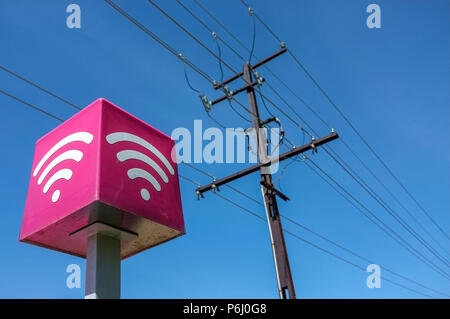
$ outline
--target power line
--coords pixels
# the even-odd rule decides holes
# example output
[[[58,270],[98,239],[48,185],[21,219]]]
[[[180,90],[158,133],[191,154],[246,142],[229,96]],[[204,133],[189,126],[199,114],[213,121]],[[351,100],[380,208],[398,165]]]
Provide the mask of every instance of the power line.
[[[365,181],[358,175],[354,172],[348,164],[335,152],[331,146],[325,146],[325,150],[329,156],[333,158],[346,172],[350,176],[372,197],[399,223],[428,250],[440,260],[447,266],[449,265],[447,259],[440,254],[429,244],[416,232],[387,204],[381,198]],[[340,159],[338,160],[328,152],[327,148],[329,148],[332,153]],[[312,132],[317,135],[314,129],[308,125]],[[302,119],[297,112],[295,114]],[[354,174],[359,178],[355,178]],[[347,147],[349,148],[347,144],[344,142]],[[342,164],[343,162],[347,169]],[[349,172],[352,170],[353,174]],[[357,156],[360,161],[362,160]],[[434,242],[436,240],[433,238]],[[441,248],[443,246],[439,245]],[[289,108],[292,110],[292,107]]]
[[[268,66],[264,65],[263,68],[266,70],[297,98],[306,108],[310,111],[323,123],[330,129],[333,128],[323,118],[303,99],[288,86],[286,82],[281,79],[278,75],[271,70]],[[197,6],[203,11],[229,35],[243,48],[248,52],[252,51],[244,45],[238,38],[210,12],[207,8],[202,5],[196,0],[194,0]],[[213,30],[206,25],[203,21],[190,10],[183,5],[179,0],[175,0],[186,10],[200,23],[208,30]],[[238,53],[233,48],[232,52],[234,52],[239,58],[245,62],[245,59]],[[227,47],[232,48],[225,40],[221,39],[223,43],[227,45]],[[253,53],[252,56],[259,60],[259,58]],[[273,87],[269,86],[273,92],[274,91]],[[266,78],[266,84],[268,82]]]
[[[221,76],[220,77],[220,81],[222,82],[224,77],[224,73],[222,65],[222,51],[219,43],[216,36],[215,37],[213,33],[213,38],[216,44],[218,51],[219,60],[218,62]]]
[[[195,36],[184,27],[182,25],[169,15],[157,5],[154,1],[150,0],[147,1],[152,5],[165,16],[172,22],[185,32],[188,35],[204,49],[210,54],[212,55],[219,61],[229,69],[233,72],[236,73],[231,66],[230,66],[226,63],[218,56],[211,50],[205,45]],[[109,0],[105,0],[108,1],[109,3]]]
[[[78,110],[81,110],[82,108],[57,95],[44,88],[33,82],[16,73],[5,67],[1,65],[0,64],[0,68],[5,71],[19,79],[33,86],[50,95],[54,97],[68,105]]]
[[[448,268],[449,264],[447,259],[440,254],[429,244],[410,226],[406,222],[378,195],[374,192],[372,188],[365,183],[358,174],[356,174],[353,170],[337,153],[333,151],[334,155],[329,152],[326,147],[324,149],[327,154],[350,176],[385,210],[408,232],[428,250],[436,257],[444,263]],[[336,158],[338,156],[339,160]]]
[[[445,257],[442,256],[430,245],[416,232],[396,213],[383,201],[380,198],[375,200],[380,203],[380,199],[384,204],[381,205],[388,211],[388,213],[392,216],[410,233],[421,243],[434,255],[448,266],[449,264]],[[312,127],[308,125],[308,124],[295,110],[271,85],[267,83],[272,90],[296,115],[299,119],[309,127],[309,129],[317,135],[317,134]],[[340,164],[332,155],[327,152],[328,154]],[[369,187],[373,193],[377,194],[376,193]],[[347,146],[349,145],[344,142]],[[249,8],[249,10],[254,11]],[[356,157],[360,160],[358,156]],[[361,185],[363,188],[365,186]],[[370,192],[368,193],[372,196]],[[388,206],[388,208],[385,207]]]
[[[41,109],[37,108],[34,106],[24,101],[5,92],[1,90],[0,90],[3,94],[7,95],[15,99],[20,102],[37,109],[42,112],[49,116],[50,116],[58,120],[63,121],[63,120]],[[299,239],[319,249],[323,250],[320,247],[313,244],[301,238],[294,234],[287,231],[286,232]],[[345,261],[338,256],[324,250],[325,252],[334,256],[344,261]],[[400,285],[400,287],[402,287],[414,292],[419,293],[421,293],[416,291]],[[195,183],[195,181],[187,179],[186,177],[182,176],[181,177],[187,180]],[[365,271],[365,269],[354,264],[353,265]],[[430,297],[432,296],[424,295]],[[215,194],[219,196],[221,195]]]
[[[350,152],[361,164],[370,174],[383,188],[394,200],[414,221],[422,230],[424,232],[440,247],[443,252],[450,256],[449,252],[441,245],[439,241],[435,239],[435,238],[420,222],[411,212],[408,208],[405,207],[398,198],[383,182],[370,168],[353,150],[345,141],[341,136],[341,141],[343,144]]]
[[[362,135],[338,106],[333,100],[320,85],[312,75],[294,54],[289,48],[287,51],[292,58],[295,62],[303,71],[338,113],[351,128],[354,132],[388,172],[420,209],[443,235],[449,240],[450,240],[449,236],[439,225],[432,217],[428,212],[418,201],[388,166],[378,153],[374,150]],[[272,35],[279,43],[283,43],[280,39],[275,33],[259,16],[254,13],[256,17],[262,24]],[[248,9],[249,7],[244,0],[239,1]]]
[[[103,0],[120,14],[134,24],[145,33],[157,42],[167,50],[182,61],[184,63],[191,68],[200,75],[206,80],[212,84],[213,84],[213,80],[204,72],[192,63],[185,57],[174,49],[168,44],[161,39],[155,34],[148,29],[117,5],[110,0]]]
[[[439,253],[434,250],[426,241],[422,239],[420,235],[413,231],[408,224],[404,222],[402,218],[398,216],[395,212],[391,211],[375,197],[374,197],[381,206],[386,209],[391,216],[392,216],[427,249],[434,255],[448,266],[448,263],[445,258],[441,257]],[[217,59],[220,59],[210,50],[196,37],[167,13],[158,6],[151,0],[147,0],[170,20],[174,23],[183,31],[187,34],[205,49]],[[289,103],[275,90],[274,91],[277,95],[302,121],[307,124]],[[303,129],[298,123],[272,102],[269,100],[274,106],[286,116],[301,129]],[[228,64],[224,63],[231,71],[237,74]],[[367,190],[358,180],[357,182],[367,191]],[[308,125],[309,128],[313,131],[312,127]],[[373,198],[373,196],[369,191],[369,193]],[[249,11],[252,12],[250,8],[249,7]],[[350,174],[353,178],[355,177]]]
[[[247,122],[251,122],[250,123],[252,122],[246,118],[239,113],[233,106],[231,101],[228,101],[229,103],[230,108],[242,119]]]
[[[370,173],[377,181],[394,199],[422,229],[445,253],[449,254],[443,247],[423,226],[406,208],[398,199],[361,159],[357,154],[356,155],[341,136],[343,144],[358,160]],[[331,127],[315,110],[292,90],[287,84],[266,66],[263,66],[279,81],[303,104],[321,121],[329,128],[331,129]],[[242,47],[249,52],[251,52],[242,42],[203,6],[196,1],[197,5],[210,17],[218,24]],[[312,127],[303,119],[287,101],[279,95],[277,91],[266,81],[266,83],[271,89],[300,119],[304,123],[313,131]],[[178,3],[186,10],[200,23],[208,30],[212,30],[204,22],[177,0]],[[260,98],[269,114],[273,115],[268,109],[263,97]],[[243,61],[245,59],[233,50]],[[230,47],[223,39],[222,41]]]
[[[157,42],[171,53],[180,59],[184,63],[200,75],[211,84],[214,84],[215,82],[207,73],[203,71],[184,56],[180,53],[179,53],[147,28],[140,23],[135,19],[116,4],[110,0],[103,0],[119,13],[131,22]],[[213,52],[208,49],[208,51],[226,66],[235,72],[233,69],[226,64]],[[251,113],[248,109],[232,96],[230,98],[236,102],[241,107],[248,112]],[[205,47],[202,43],[202,47]]]
[[[4,91],[0,89],[0,92],[18,101],[39,111],[48,116],[63,122],[64,120],[42,109],[23,100]],[[352,252],[341,246],[310,230],[306,227],[291,219],[285,216],[284,217],[292,223],[309,231],[313,233],[317,236],[321,236],[323,239],[331,242],[350,252]],[[246,197],[255,201],[261,205],[263,205],[244,193],[229,185],[225,185],[235,191]],[[197,185],[201,185],[192,179],[191,179],[184,176],[180,175],[180,177],[188,181]],[[187,165],[210,177],[215,177],[212,175],[207,173],[191,165]],[[431,288],[425,286],[417,282],[411,281],[423,287],[441,294],[443,294]],[[420,292],[418,292],[402,285],[399,286],[409,290],[420,294]],[[406,280],[410,280],[402,275],[395,274],[398,276],[400,276]],[[298,237],[295,234],[285,231],[295,237]],[[314,244],[308,242],[301,238],[300,239],[314,246]],[[421,294],[423,295],[434,298],[425,294]],[[263,218],[256,214],[255,216],[259,216],[259,218]],[[319,245],[315,247],[320,249]],[[215,194],[223,198],[225,198],[217,194]],[[365,269],[360,267],[363,271]],[[340,259],[338,256],[334,256]],[[333,253],[330,254],[334,255]]]
[[[269,87],[289,108],[294,114],[314,132],[314,130],[296,111],[271,85],[267,81],[266,83]],[[204,11],[220,25],[228,33],[243,47],[248,51],[252,52],[236,37],[211,14],[206,8],[197,3],[200,8]],[[398,199],[393,195],[373,172],[364,163],[359,156],[354,153],[345,141],[343,141],[344,144],[352,153],[369,171],[377,180],[377,181],[381,183],[384,188],[388,190],[391,195],[398,203]],[[278,78],[282,83],[284,85],[307,107],[327,126],[330,128],[330,125],[319,115],[302,99],[280,79]],[[177,2],[208,30],[212,30],[206,24],[188,9],[178,1]],[[426,230],[408,211],[407,212],[432,239],[442,248],[443,248]],[[261,98],[269,114],[272,113],[268,110],[263,97]],[[364,182],[365,186],[367,184]],[[253,14],[253,11],[250,12]],[[448,262],[445,263],[448,264]]]
[[[336,191],[340,195],[345,199],[354,207],[368,219],[395,241],[421,261],[448,280],[450,280],[447,273],[440,268],[419,252],[404,239],[380,219],[369,209],[358,200],[346,189],[315,163],[309,158],[307,158],[318,169],[330,180],[344,192],[348,195],[346,197],[343,193],[311,167],[306,161],[302,160],[309,168],[313,170],[316,174]],[[352,200],[360,205],[360,207],[356,206],[352,201]],[[370,216],[366,214],[369,212]],[[363,211],[361,207],[364,209]]]
[[[341,249],[362,260],[370,264],[374,264],[375,262],[366,258],[355,252],[318,233],[305,226],[294,220],[284,215],[282,215],[284,219],[305,230],[324,240]],[[379,265],[382,269],[387,271],[394,275],[412,283],[444,296],[450,297],[450,295],[436,290],[418,282],[398,273],[391,270],[387,268],[383,265]]]
[[[4,91],[0,89],[0,92],[16,100],[41,112],[46,115],[62,122],[64,121],[64,120],[42,109],[23,100]],[[190,179],[184,176],[179,176],[182,177],[182,178],[198,185],[201,185]],[[227,185],[229,188],[239,192],[238,190],[229,185]],[[208,175],[211,176],[213,175]]]
[[[255,49],[256,33],[256,24],[254,16],[252,11],[249,11],[249,12],[252,17],[253,32],[252,39],[252,43],[250,53],[249,52],[248,64],[251,64],[251,59],[253,55],[254,47]]]
[[[270,99],[269,102],[271,102]],[[108,2],[109,2],[109,1],[108,0]]]
[[[242,60],[245,62],[245,58],[242,57],[238,52],[219,36],[219,34],[212,29],[205,23],[187,7],[181,2],[181,1],[177,0],[175,1],[186,11],[196,20],[209,32],[212,34],[216,34],[214,35],[231,51]]]
[[[365,268],[328,250],[303,238],[300,236],[288,230],[283,230],[284,233],[288,234],[297,239],[321,251],[342,261],[354,267],[366,272]],[[241,205],[230,199],[216,192],[217,193],[213,193],[213,194],[239,208],[254,217],[260,220],[265,222],[265,218],[256,213],[242,205]],[[410,291],[423,296],[434,299],[435,297],[419,291],[398,283],[390,279],[383,276],[383,280],[390,282],[392,284]],[[187,180],[196,185],[200,184],[191,179],[183,177],[181,177]]]
[[[242,80],[247,84],[245,85],[252,85],[247,80],[243,78],[241,74],[235,71],[234,69],[221,59],[205,45],[196,37],[166,12],[156,5],[152,0],[147,1],[156,8],[171,21],[176,25],[184,32],[189,36],[203,48],[215,58],[222,63],[232,72]],[[272,105],[292,122],[300,129],[306,133],[311,137],[314,137],[306,130],[296,121],[271,100],[266,96],[264,96],[260,90],[256,88],[253,88],[262,96]],[[109,2],[109,0],[104,0]],[[251,111],[247,111],[251,113]],[[238,100],[233,99],[236,101]]]
[[[210,54],[219,61],[220,65],[224,65],[225,66],[234,73],[237,74],[237,72],[219,56],[217,55],[210,49],[201,41],[181,24],[160,7],[153,1],[152,0],[148,0],[149,3],[153,6],[165,16],[178,27],[190,37],[198,44]],[[244,106],[238,102],[239,105],[245,110],[250,113],[253,113],[249,110]],[[237,111],[236,112],[230,103],[231,108],[240,116],[242,117]],[[244,78],[243,80],[246,82]],[[251,83],[246,83],[249,84]]]
[[[368,208],[363,204],[354,196],[346,189],[321,168],[313,161],[309,158],[308,158],[310,162],[326,176],[336,185],[361,207],[365,210],[358,209],[359,213],[360,212],[373,223],[382,230],[403,247],[420,260],[432,269],[438,273],[446,279],[450,281],[449,274],[448,274],[438,266],[431,261],[425,256],[416,249],[396,232],[378,217]],[[371,218],[364,212],[370,213]],[[372,219],[375,218],[376,222]]]
[[[306,132],[312,137],[313,136],[302,127],[293,119],[269,99],[267,98],[266,98],[269,102],[281,112],[294,123],[298,126],[297,127]],[[196,42],[201,42],[190,33],[183,27],[177,23],[176,23],[181,29],[190,35],[190,36],[195,38]],[[226,64],[224,62],[224,65],[234,72],[240,77],[242,76],[238,74],[233,70],[233,69]],[[111,4],[111,1],[109,0],[104,0],[108,3]],[[115,8],[117,11],[117,5],[114,5],[113,8]],[[212,51],[212,55],[217,58],[219,58],[215,55]],[[174,21],[174,19],[170,17],[171,21]],[[120,13],[124,12],[123,11],[122,9],[122,12],[120,10],[119,13]],[[246,82],[247,82],[245,79],[243,80]],[[166,16],[168,15],[166,14],[165,14]],[[204,47],[204,45],[201,46]],[[210,51],[209,49],[208,53]]]
[[[276,40],[281,43],[282,42],[281,40],[271,29],[253,10],[250,6],[245,3],[245,1],[241,0],[240,1],[248,10],[252,10],[255,17],[259,20],[261,24],[263,24],[265,28],[269,31]]]
[[[355,252],[350,249],[343,246],[321,234],[312,230],[304,225],[285,215],[280,214],[283,218],[295,225],[332,244],[337,247],[370,264],[373,264],[374,262],[367,258]],[[387,271],[398,277],[422,287],[439,294],[448,297],[450,297],[448,294],[438,291],[414,280],[409,278],[394,271],[388,268],[383,265],[380,266]],[[253,202],[262,207],[265,207],[261,202],[255,199],[251,196],[240,190],[228,184],[225,184],[228,188]],[[214,180],[217,178],[215,176],[189,163],[181,162],[183,164]],[[322,177],[319,173],[306,162],[304,163],[321,178],[337,191],[343,197],[348,200],[342,193],[331,184]],[[189,180],[198,186],[201,184],[191,180]],[[351,202],[350,202],[355,208],[360,209]]]
[[[230,32],[228,30],[216,17],[212,14],[202,5],[196,0],[193,0],[196,5],[202,10],[213,20],[227,33],[233,37],[233,39],[239,43],[241,43],[241,45],[245,47],[245,45],[236,37]],[[246,61],[245,59],[241,57],[244,62]],[[195,18],[199,21],[201,19],[197,18]],[[177,0],[178,4],[180,2]],[[250,50],[247,51],[250,52]],[[240,55],[238,54],[237,54],[238,56]]]
[[[410,233],[421,243],[434,255],[448,266],[448,262],[445,257],[442,256],[430,245],[416,232],[397,214],[389,207],[390,211],[387,212],[392,216]],[[267,84],[278,97],[287,105],[290,110],[294,112],[299,119],[308,126],[310,130],[314,132],[317,135],[314,130],[296,111],[272,86],[268,82]],[[212,17],[213,17],[203,6],[199,5],[200,7]],[[253,15],[253,10],[250,8],[248,8],[252,15]],[[231,33],[227,28],[223,27],[227,32],[231,34]],[[238,41],[245,49],[246,47],[241,43],[243,42]],[[384,203],[383,207],[386,208],[387,203]],[[216,18],[213,19],[217,22],[219,21]],[[326,122],[322,119],[322,121],[329,126]],[[419,224],[423,229],[424,227],[420,223]],[[436,243],[437,241],[431,236]],[[438,244],[442,249],[442,247],[438,242]],[[361,161],[358,155],[357,158]],[[234,39],[238,40],[235,36]],[[349,146],[344,142],[347,147]],[[380,197],[377,201],[379,202]],[[219,25],[223,26],[222,24]],[[303,100],[300,101],[304,102]]]
[[[432,252],[436,256],[448,266],[449,264],[447,259],[443,257],[416,232],[396,213],[385,202],[381,200],[380,196],[375,193],[372,188],[370,188],[359,176],[359,178],[371,191],[374,194],[384,203],[383,207],[388,206],[390,211],[389,213],[409,232],[414,232],[413,236],[426,246],[426,248]],[[386,186],[373,172],[364,162],[357,154],[356,155],[341,136],[342,142],[344,145],[363,165],[371,174],[383,187],[405,210],[408,214],[429,236],[444,252],[448,254],[446,250],[442,246],[423,226],[399,201],[398,199]],[[314,129],[306,123],[298,113],[290,106],[288,102],[273,89],[273,90],[277,95],[303,122],[307,124],[309,128],[313,133],[317,135]],[[330,145],[329,148],[336,156],[336,153]],[[339,164],[340,164],[330,153],[329,155]],[[340,161],[345,163],[341,157]],[[347,168],[349,166],[346,164]]]
[[[360,201],[339,183],[334,179],[314,162],[309,158],[305,156],[310,162],[333,182],[337,186],[344,192],[348,195],[346,197],[343,193],[337,189],[324,178],[319,174],[318,174],[321,178],[341,195],[345,199],[361,213],[390,237],[413,255],[432,269],[448,280],[450,280],[449,275],[425,256],[414,248],[414,247],[378,217]],[[354,202],[358,203],[360,207],[356,206],[348,197],[350,197]],[[369,212],[370,216],[366,214]],[[363,211],[361,207],[364,209]]]
[[[447,259],[441,255],[419,235],[415,231],[397,214],[391,209],[392,213],[388,212],[409,232],[415,232],[411,234],[428,249],[434,255],[448,266],[449,264]],[[344,140],[343,141],[344,144],[351,152],[364,166],[376,179],[386,190],[388,190],[384,183],[382,183],[368,167],[364,163],[359,156],[355,154]],[[410,212],[406,210],[407,212],[414,220],[432,239],[442,249],[447,253],[447,252],[440,244],[427,230],[414,218]],[[271,88],[277,95],[302,121],[307,124],[297,112],[293,109],[285,99],[277,93],[275,89]],[[397,198],[391,193],[393,192],[388,191],[394,198],[397,202],[399,202]],[[308,125],[309,129],[314,132],[314,129]],[[247,6],[249,10],[254,11],[249,7]],[[271,87],[269,83],[267,83],[269,87]],[[244,4],[246,2],[240,1]],[[273,32],[271,29],[270,31],[272,34]],[[268,28],[262,21],[261,22]],[[254,16],[257,17],[256,13]],[[260,20],[262,19],[257,18]]]
[[[0,88],[0,93],[1,93],[21,103],[42,113],[59,121],[63,122],[64,120],[48,112],[41,108],[36,106],[17,97],[1,89]]]
[[[197,1],[195,0],[193,1],[211,18],[228,34],[242,47],[254,57],[259,60],[253,53],[253,50],[249,49],[225,26],[208,10]],[[311,107],[302,99],[280,78],[267,66],[264,65],[263,68],[267,70],[273,76],[279,81],[295,95],[307,108],[331,129],[331,126],[327,124],[325,120],[317,114],[312,107]],[[190,10],[185,6],[178,0],[176,0],[178,4],[184,8],[187,11],[201,24],[209,31],[213,30],[206,25],[203,21]],[[293,112],[297,114],[297,115],[303,123],[311,129],[311,128],[305,120],[283,99],[283,100]],[[263,96],[260,88],[258,92],[267,111],[271,113],[268,109],[264,101],[264,94]],[[295,121],[282,111],[281,111],[284,115],[290,119],[296,126],[303,130],[303,128]],[[277,91],[270,85],[266,78],[265,82],[269,87],[276,95],[280,97]],[[233,49],[232,51],[242,60],[245,62],[245,59],[238,53]],[[220,38],[222,42],[226,44],[230,49],[231,47],[227,42]],[[307,133],[311,138],[312,134]],[[271,104],[275,106],[273,102],[270,101]],[[276,107],[279,111],[281,110],[277,107]]]

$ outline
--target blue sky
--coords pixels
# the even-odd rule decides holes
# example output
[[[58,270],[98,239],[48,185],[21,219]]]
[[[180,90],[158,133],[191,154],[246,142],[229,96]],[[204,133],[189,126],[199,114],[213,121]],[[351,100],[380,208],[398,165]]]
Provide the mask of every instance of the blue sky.
[[[369,142],[444,230],[449,231],[449,94],[450,74],[449,19],[449,1],[375,1],[381,8],[382,29],[367,29],[366,8],[372,1],[288,1],[260,0],[249,3],[297,55]],[[85,106],[99,97],[105,98],[168,134],[176,127],[193,128],[194,119],[203,119],[203,127],[216,126],[206,115],[197,95],[185,83],[182,63],[102,1],[5,0],[0,2],[0,64],[5,66],[78,105]],[[196,201],[191,183],[180,181],[187,235],[125,260],[122,264],[122,298],[278,298],[267,225],[209,193],[204,200]],[[36,140],[60,123],[5,96],[0,95],[2,148],[0,189],[2,261],[0,265],[0,298],[83,298],[84,278],[81,290],[66,288],[67,264],[80,264],[84,275],[85,260],[18,242],[20,228]],[[281,213],[382,265],[382,274],[418,290],[427,291],[383,272],[384,266],[435,289],[450,293],[450,283],[416,259],[362,216],[302,163],[289,164],[280,186],[292,201],[280,203]],[[383,281],[380,290],[366,287],[367,274],[287,235],[286,240],[297,294],[301,298],[421,298],[417,294]],[[377,161],[287,54],[270,63],[270,67],[324,117],[442,245],[448,248],[450,244],[426,218]],[[218,62],[145,1],[118,1],[118,4],[213,77],[220,79]],[[313,159],[433,262],[440,264],[354,182],[325,152],[320,151]],[[70,107],[0,70],[0,88],[64,118],[75,114]],[[201,1],[247,45],[251,46],[252,26],[247,11],[238,1]],[[350,154],[339,140],[332,146],[418,232],[429,239]],[[159,4],[212,49],[217,50],[210,35],[173,1],[159,0]],[[322,124],[275,80],[260,71],[322,136],[330,131]],[[258,22],[254,54],[264,57],[278,50],[278,44]],[[364,267],[368,265],[285,221],[285,228]],[[222,103],[213,109],[212,114],[228,127],[246,127],[246,123]],[[255,173],[232,184],[260,201],[259,177]],[[71,3],[80,4],[82,16],[82,29],[67,29],[65,8]],[[246,166],[241,164],[200,164],[201,168],[220,178]],[[188,70],[191,84],[212,99],[219,96],[203,78]],[[224,188],[221,193],[263,216],[265,211],[260,206]],[[281,120],[290,140],[302,144],[302,135],[287,119],[272,109]],[[240,52],[245,53],[190,1],[183,1]],[[180,166],[180,173],[202,183],[211,181],[188,167]],[[223,59],[238,71],[243,63],[222,47]],[[262,91],[282,107],[282,102],[263,85]],[[263,117],[268,115],[261,105]],[[225,77],[232,75],[225,68]],[[244,95],[238,99],[246,104]]]

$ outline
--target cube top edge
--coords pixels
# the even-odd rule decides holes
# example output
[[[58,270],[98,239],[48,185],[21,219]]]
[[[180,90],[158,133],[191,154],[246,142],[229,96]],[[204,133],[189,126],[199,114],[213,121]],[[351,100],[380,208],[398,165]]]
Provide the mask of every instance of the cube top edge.
[[[35,144],[38,144],[47,137],[51,135],[56,131],[65,126],[67,122],[70,122],[71,120],[81,116],[92,108],[104,106],[112,107],[113,108],[129,117],[138,122],[142,125],[146,126],[151,129],[156,133],[160,134],[163,137],[169,139],[173,141],[172,137],[152,126],[128,112],[106,99],[104,98],[99,98],[94,101],[79,111],[57,126],[53,129],[42,136],[37,140],[36,140]]]

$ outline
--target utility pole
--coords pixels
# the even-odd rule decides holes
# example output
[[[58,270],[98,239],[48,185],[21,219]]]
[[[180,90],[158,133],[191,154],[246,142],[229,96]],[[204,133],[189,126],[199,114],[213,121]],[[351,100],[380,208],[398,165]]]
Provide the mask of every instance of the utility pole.
[[[216,190],[220,186],[259,170],[261,189],[264,202],[272,249],[279,293],[281,299],[295,299],[296,297],[292,276],[289,263],[277,201],[277,196],[287,201],[289,198],[274,187],[270,170],[270,165],[275,163],[297,155],[311,149],[316,151],[316,147],[338,138],[337,133],[333,132],[328,136],[322,138],[282,154],[276,158],[270,158],[267,153],[267,136],[262,128],[267,123],[277,119],[272,118],[262,122],[260,118],[256,99],[254,85],[261,85],[264,80],[258,77],[254,82],[252,75],[253,71],[258,67],[286,52],[286,48],[282,45],[281,50],[254,65],[245,64],[242,72],[218,84],[213,85],[215,89],[224,88],[226,95],[211,102],[202,97],[207,112],[211,106],[242,92],[246,90],[248,98],[252,119],[252,125],[256,133],[258,164],[204,186],[198,187],[196,190],[197,195],[202,196],[204,192],[211,190]],[[237,90],[232,92],[225,85],[241,77],[243,76],[246,82],[245,86]]]

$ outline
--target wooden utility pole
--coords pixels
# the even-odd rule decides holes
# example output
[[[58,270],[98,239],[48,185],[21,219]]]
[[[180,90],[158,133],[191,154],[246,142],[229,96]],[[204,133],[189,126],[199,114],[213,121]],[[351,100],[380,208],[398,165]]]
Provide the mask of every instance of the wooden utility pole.
[[[260,169],[261,183],[261,190],[264,198],[266,214],[271,241],[278,284],[279,294],[281,299],[285,299],[288,297],[292,299],[296,298],[294,286],[287,253],[282,227],[279,214],[276,196],[273,190],[274,188],[271,174],[263,171],[271,171],[267,166]],[[258,163],[264,163],[268,157],[266,145],[267,145],[267,137],[262,129],[255,93],[253,87],[247,88],[247,94],[252,116],[252,123],[257,135],[258,157]],[[250,64],[244,65],[244,78],[248,83],[252,83],[252,72]]]
[[[225,88],[227,95],[208,103],[214,105],[235,95],[246,90],[251,111],[253,128],[256,132],[258,164],[224,178],[214,181],[214,182],[196,189],[196,194],[201,195],[207,191],[216,189],[220,186],[256,171],[260,170],[261,181],[260,181],[271,242],[279,293],[281,299],[295,299],[296,296],[285,243],[281,221],[276,197],[278,196],[284,200],[288,200],[288,198],[273,186],[272,177],[270,171],[270,165],[307,151],[337,138],[337,133],[332,132],[332,134],[282,154],[276,158],[270,158],[267,153],[267,137],[263,129],[263,125],[271,119],[261,122],[255,94],[254,86],[262,83],[263,79],[257,79],[253,82],[252,71],[256,68],[271,60],[285,52],[286,48],[282,47],[281,50],[254,65],[245,64],[242,72],[226,80],[219,84],[214,85],[215,89]],[[225,85],[241,77],[245,79],[246,85],[232,93]]]

